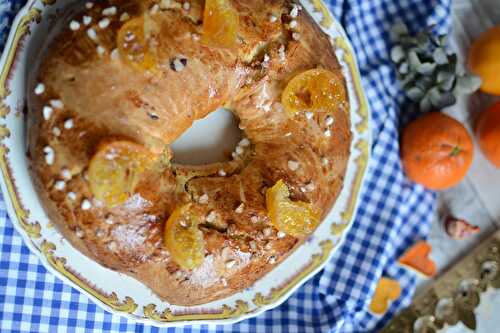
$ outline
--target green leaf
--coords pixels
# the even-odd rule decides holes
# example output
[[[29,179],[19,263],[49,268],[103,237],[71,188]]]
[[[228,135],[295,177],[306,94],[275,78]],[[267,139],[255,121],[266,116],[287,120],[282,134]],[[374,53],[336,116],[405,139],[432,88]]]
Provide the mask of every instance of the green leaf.
[[[432,87],[428,92],[431,104],[438,109],[441,102],[441,93],[437,87]]]
[[[445,92],[445,93],[441,95],[441,99],[440,103],[438,107],[440,109],[453,105],[456,103],[456,99],[455,95],[451,92]]]
[[[418,55],[416,50],[415,49],[411,49],[408,53],[408,59],[410,67],[413,71],[418,71],[418,69],[421,65],[421,62]]]
[[[412,87],[406,91],[407,96],[414,102],[418,102],[424,97],[425,93],[423,90],[417,87]]]
[[[399,73],[404,74],[408,74],[409,72],[409,66],[408,62],[405,61],[401,63],[398,69]]]
[[[430,38],[428,33],[426,32],[421,32],[419,33],[418,33],[416,38],[417,40],[417,45],[419,50],[423,52],[427,51],[429,47],[430,42]]]
[[[404,46],[406,49],[414,47],[416,48],[418,46],[418,42],[416,38],[411,36],[401,36],[400,39],[400,44]]]
[[[398,64],[404,59],[406,55],[404,50],[402,46],[400,45],[395,45],[391,50],[391,55],[390,53],[391,59],[394,63]]]
[[[436,63],[422,63],[417,67],[417,71],[423,75],[431,75],[434,71],[436,69],[437,65]]]
[[[457,82],[455,88],[456,93],[461,94],[471,94],[478,90],[481,86],[482,82],[480,78],[476,76],[468,74],[464,75],[466,76],[459,77],[457,78]]]
[[[428,94],[424,96],[420,102],[419,106],[421,111],[424,112],[428,112],[432,110],[432,106],[429,95]]]
[[[437,84],[438,82],[440,88],[444,91],[451,91],[455,82],[456,77],[454,73],[449,71],[444,70],[440,70],[437,75]]]
[[[402,77],[401,81],[401,85],[405,88],[403,89],[408,89],[412,87],[417,78],[417,74],[410,72]]]
[[[417,76],[415,80],[415,85],[424,91],[429,91],[433,86],[434,82],[432,77],[430,76]]]
[[[433,52],[433,58],[436,64],[440,65],[447,64],[448,62],[448,58],[446,53],[444,49],[440,47],[438,48],[436,48]]]
[[[408,29],[406,25],[402,22],[398,22],[392,26],[390,32],[391,40],[396,41],[396,42],[399,41],[401,36],[408,35]]]

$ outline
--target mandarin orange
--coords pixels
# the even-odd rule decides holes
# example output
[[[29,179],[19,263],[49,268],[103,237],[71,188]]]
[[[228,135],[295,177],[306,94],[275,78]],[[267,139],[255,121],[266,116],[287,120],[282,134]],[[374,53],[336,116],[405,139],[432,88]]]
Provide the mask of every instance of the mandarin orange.
[[[476,123],[475,133],[480,147],[483,153],[491,163],[492,163],[498,168],[500,168],[500,102],[498,102],[482,113],[481,113]]]
[[[404,169],[408,177],[415,182],[433,190],[443,190],[455,186],[465,177],[471,165],[473,154],[473,143],[471,137],[463,125],[454,119],[444,114],[437,112],[430,112],[411,123],[404,129],[401,141],[401,155]]]
[[[484,92],[500,96],[500,25],[485,32],[474,41],[469,51],[469,67],[471,71],[479,76],[483,81],[481,89]]]

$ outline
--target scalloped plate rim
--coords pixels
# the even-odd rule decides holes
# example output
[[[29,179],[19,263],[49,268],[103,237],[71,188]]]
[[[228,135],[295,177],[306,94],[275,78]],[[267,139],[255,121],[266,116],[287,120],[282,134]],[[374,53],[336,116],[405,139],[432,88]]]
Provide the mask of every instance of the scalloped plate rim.
[[[352,221],[356,215],[361,189],[354,200],[354,213],[351,220],[347,222],[347,227],[343,230],[339,240],[335,244],[325,260],[286,292],[271,303],[258,307],[251,311],[232,318],[218,319],[202,319],[183,321],[163,322],[159,322],[147,317],[115,310],[106,303],[98,299],[80,286],[65,276],[50,264],[47,257],[43,254],[41,250],[33,241],[20,224],[6,185],[6,181],[3,174],[2,174],[0,183],[6,207],[9,217],[18,233],[22,236],[24,242],[30,250],[40,261],[44,267],[46,269],[65,283],[76,289],[105,310],[109,312],[129,319],[135,322],[161,327],[180,327],[188,325],[209,324],[233,324],[249,318],[254,317],[266,311],[277,307],[287,300],[293,293],[318,272],[324,268],[334,254],[336,249],[342,246],[346,235],[352,226]],[[21,21],[36,4],[41,4],[43,9],[49,6],[43,6],[43,0],[29,0],[17,14],[12,24],[10,32],[0,59],[0,69],[4,68],[8,52],[13,46],[14,32],[19,26]],[[371,119],[370,108],[368,104],[367,109],[367,123],[368,129],[364,135],[358,134],[368,145],[367,157],[367,164],[362,175],[361,184],[362,189],[368,171],[371,154],[371,143],[372,141],[370,129]],[[352,51],[353,49],[345,32],[338,21],[333,17],[333,24]],[[359,75],[359,71],[355,57],[353,61],[357,71],[354,75]],[[9,147],[2,139],[0,139],[0,144]],[[1,157],[8,161],[8,153]],[[353,141],[351,145],[351,152],[355,144],[353,135]],[[367,100],[363,93],[358,97]],[[7,121],[4,117],[1,121],[2,125]],[[245,299],[245,301],[251,303],[254,299]],[[305,0],[311,4],[313,0]],[[2,101],[8,97],[9,96],[3,96]],[[25,52],[25,49],[18,52]],[[350,159],[354,159],[351,154]],[[323,220],[322,224],[327,222]]]

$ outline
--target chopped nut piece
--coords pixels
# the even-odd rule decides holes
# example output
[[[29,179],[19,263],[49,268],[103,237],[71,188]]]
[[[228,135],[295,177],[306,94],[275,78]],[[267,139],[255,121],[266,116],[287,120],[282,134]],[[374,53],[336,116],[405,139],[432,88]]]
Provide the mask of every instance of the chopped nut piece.
[[[325,123],[327,126],[331,126],[334,122],[334,121],[333,117],[329,116],[328,115],[325,119]]]
[[[233,268],[236,264],[237,263],[236,260],[231,259],[233,260],[228,260],[225,264],[227,269]]]
[[[53,135],[57,136],[56,137],[60,136],[61,132],[61,131],[58,127],[54,127],[52,130]]]
[[[242,203],[235,209],[235,213],[239,214],[243,213],[244,209],[244,203]]]
[[[250,142],[247,138],[243,138],[238,144],[239,146],[244,147],[248,147],[250,144]]]
[[[214,211],[210,211],[208,215],[206,217],[206,221],[210,223],[213,223],[216,219],[216,212]]]
[[[207,204],[209,199],[208,195],[206,193],[204,194],[203,195],[199,197],[198,202],[201,204]]]
[[[311,192],[315,190],[315,186],[313,182],[309,182],[311,183],[306,184],[305,188],[307,192]]]
[[[55,160],[55,154],[54,150],[50,146],[46,146],[43,150],[45,156],[45,160],[48,165],[53,165]]]
[[[85,234],[84,234],[83,230],[79,229],[81,228],[76,228],[75,233],[75,235],[79,238],[83,238]]]
[[[288,168],[292,171],[294,171],[298,170],[300,166],[299,162],[293,160],[289,160],[288,163]]]
[[[128,21],[126,20],[130,19],[130,17],[128,13],[126,12],[125,12],[121,14],[119,20],[121,21],[119,22]]]
[[[181,72],[185,68],[187,64],[187,59],[185,58],[177,57],[173,59],[170,64],[170,68],[176,72]]]

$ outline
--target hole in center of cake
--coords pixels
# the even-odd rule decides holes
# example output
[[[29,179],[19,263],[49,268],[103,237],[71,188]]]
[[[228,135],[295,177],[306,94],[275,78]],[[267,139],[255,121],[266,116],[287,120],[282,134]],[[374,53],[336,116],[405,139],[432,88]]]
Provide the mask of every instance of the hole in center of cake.
[[[195,121],[191,127],[180,137],[172,144],[173,154],[173,163],[192,165],[201,165],[219,162],[225,162],[231,160],[231,153],[241,139],[243,135],[242,131],[238,128],[238,120],[231,112],[224,109],[218,109],[202,119]]]

